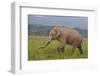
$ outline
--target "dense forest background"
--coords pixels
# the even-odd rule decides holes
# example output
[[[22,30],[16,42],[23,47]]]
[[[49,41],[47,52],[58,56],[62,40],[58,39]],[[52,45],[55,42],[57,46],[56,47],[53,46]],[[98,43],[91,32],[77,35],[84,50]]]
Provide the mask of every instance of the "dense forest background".
[[[40,24],[28,24],[28,36],[48,36],[50,31],[53,26],[44,25]],[[88,31],[89,30],[76,27],[74,27],[72,28],[76,30],[83,36],[81,37],[87,38],[88,36]],[[65,27],[67,26],[63,26],[61,27]]]

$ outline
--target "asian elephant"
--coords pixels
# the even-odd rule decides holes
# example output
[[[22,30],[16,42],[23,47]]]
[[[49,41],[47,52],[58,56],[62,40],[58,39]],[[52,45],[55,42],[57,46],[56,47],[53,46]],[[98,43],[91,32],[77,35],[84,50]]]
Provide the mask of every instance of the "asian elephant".
[[[78,48],[81,55],[82,53],[83,55],[82,47],[81,43],[82,45],[82,38],[79,32],[71,28],[58,26],[54,26],[51,30],[49,34],[49,38],[48,36],[49,39],[45,46],[40,47],[40,48],[44,48],[47,47],[50,42],[54,40],[57,40],[59,43],[60,44],[58,48],[57,46],[57,49],[58,53],[63,53],[64,51],[65,45],[67,44],[73,46],[73,49]]]

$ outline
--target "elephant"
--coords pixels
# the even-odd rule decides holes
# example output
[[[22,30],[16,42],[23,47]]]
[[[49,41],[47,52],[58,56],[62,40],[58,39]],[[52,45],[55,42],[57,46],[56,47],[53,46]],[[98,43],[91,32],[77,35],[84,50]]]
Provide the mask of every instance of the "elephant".
[[[49,34],[48,39],[49,39],[45,45],[39,48],[44,48],[48,46],[49,45],[51,41],[56,40],[59,42],[59,46],[57,48],[58,53],[63,53],[64,51],[65,45],[67,44],[72,46],[74,48],[72,49],[78,48],[81,55],[82,53],[83,55],[82,44],[82,38],[80,33],[74,29],[73,28],[58,26],[54,26],[51,30]]]

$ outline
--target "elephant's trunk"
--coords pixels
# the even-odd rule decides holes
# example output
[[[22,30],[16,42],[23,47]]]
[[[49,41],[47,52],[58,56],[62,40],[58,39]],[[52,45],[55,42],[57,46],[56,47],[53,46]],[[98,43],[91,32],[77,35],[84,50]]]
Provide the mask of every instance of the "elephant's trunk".
[[[49,39],[44,46],[40,47],[41,48],[45,48],[49,45],[52,40],[53,39],[49,37]]]
[[[39,48],[45,48],[50,44],[51,40],[47,41],[47,43],[43,46]]]
[[[48,40],[44,46],[40,47],[41,48],[45,48],[49,45],[52,40],[54,40],[52,36],[52,35],[51,31],[48,38]]]

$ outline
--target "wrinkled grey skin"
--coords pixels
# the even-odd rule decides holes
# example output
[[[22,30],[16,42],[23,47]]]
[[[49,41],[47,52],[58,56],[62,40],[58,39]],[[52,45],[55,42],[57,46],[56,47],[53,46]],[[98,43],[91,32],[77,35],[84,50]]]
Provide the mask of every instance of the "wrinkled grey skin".
[[[74,29],[65,27],[56,26],[52,28],[49,34],[49,39],[45,46],[40,47],[40,48],[44,48],[48,46],[48,45],[51,41],[56,40],[58,41],[60,45],[59,46],[57,49],[58,53],[63,53],[64,51],[65,45],[67,44],[73,46],[73,49],[78,48],[80,52],[80,54],[83,54],[81,43],[82,43],[82,39],[80,34],[78,34],[80,33],[75,30]]]

